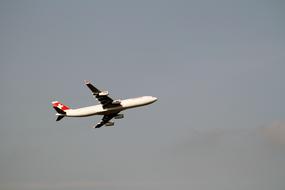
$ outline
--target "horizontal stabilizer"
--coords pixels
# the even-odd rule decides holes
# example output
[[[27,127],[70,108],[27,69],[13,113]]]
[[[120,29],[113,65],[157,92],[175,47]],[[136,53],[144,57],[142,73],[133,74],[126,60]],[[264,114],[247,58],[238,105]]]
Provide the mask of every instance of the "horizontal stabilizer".
[[[52,107],[58,112],[56,113],[62,114],[66,114],[66,112],[62,110],[57,107]]]
[[[61,115],[57,117],[56,121],[59,121],[65,116]]]

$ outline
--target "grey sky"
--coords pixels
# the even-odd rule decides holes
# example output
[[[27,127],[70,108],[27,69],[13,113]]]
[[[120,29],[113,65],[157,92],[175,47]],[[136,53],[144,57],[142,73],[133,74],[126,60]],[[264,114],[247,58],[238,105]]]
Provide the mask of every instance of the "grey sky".
[[[248,0],[232,1],[225,0],[211,1],[158,1],[0,1],[0,72],[1,102],[0,117],[0,189],[65,189],[101,189],[105,190],[122,189],[167,189],[236,190],[241,189],[264,190],[272,189],[281,190],[285,189],[285,149],[283,141],[275,140],[285,138],[284,130],[285,64],[285,18],[283,1]],[[83,79],[89,79],[101,89],[109,90],[111,96],[115,98],[124,98],[145,95],[154,95],[160,100],[151,106],[125,112],[125,119],[116,121],[116,127],[94,130],[89,127],[97,123],[101,117],[93,117],[78,119],[65,119],[57,123],[50,102],[56,99],[72,107],[80,107],[97,103],[83,83]]]

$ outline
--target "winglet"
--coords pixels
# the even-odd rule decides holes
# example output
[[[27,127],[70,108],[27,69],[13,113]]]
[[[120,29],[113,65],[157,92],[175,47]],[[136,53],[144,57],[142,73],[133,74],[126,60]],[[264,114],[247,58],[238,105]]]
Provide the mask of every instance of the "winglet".
[[[86,84],[90,84],[91,82],[88,80],[84,80],[85,85]]]

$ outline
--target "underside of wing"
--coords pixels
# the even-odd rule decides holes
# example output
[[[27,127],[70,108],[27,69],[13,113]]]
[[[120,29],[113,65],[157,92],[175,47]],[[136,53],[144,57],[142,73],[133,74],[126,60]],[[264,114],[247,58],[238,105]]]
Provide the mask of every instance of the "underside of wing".
[[[98,100],[100,104],[102,104],[104,108],[108,107],[113,106],[112,101],[113,103],[113,99],[108,96],[108,92],[106,91],[102,91],[98,89],[89,82],[91,81],[85,81],[86,86],[91,90],[94,97]]]
[[[114,113],[112,114],[104,115],[101,121],[102,122],[100,122],[93,128],[99,128],[105,125],[108,126],[113,126],[114,124],[114,122],[110,122],[111,119],[118,115],[118,113]]]

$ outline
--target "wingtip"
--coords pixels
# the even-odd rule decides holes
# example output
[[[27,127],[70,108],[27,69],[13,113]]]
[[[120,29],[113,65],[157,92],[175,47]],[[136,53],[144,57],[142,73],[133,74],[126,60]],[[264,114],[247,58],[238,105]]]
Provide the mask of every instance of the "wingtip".
[[[86,84],[90,84],[90,81],[88,80],[84,80],[85,85]]]

